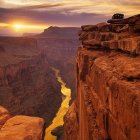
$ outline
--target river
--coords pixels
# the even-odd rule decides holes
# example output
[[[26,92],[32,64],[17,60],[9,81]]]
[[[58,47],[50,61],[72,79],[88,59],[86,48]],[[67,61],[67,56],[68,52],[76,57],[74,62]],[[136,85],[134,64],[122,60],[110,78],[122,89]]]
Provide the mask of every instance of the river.
[[[56,115],[53,120],[51,125],[47,128],[46,127],[45,139],[43,140],[56,140],[56,137],[52,135],[51,136],[51,131],[55,128],[59,126],[64,124],[64,123],[63,119],[69,108],[69,103],[71,99],[71,89],[67,87],[66,88],[66,84],[62,79],[60,75],[60,73],[58,69],[52,68],[52,69],[55,73],[55,75],[58,81],[61,85],[61,87],[62,99],[63,99],[60,107]]]

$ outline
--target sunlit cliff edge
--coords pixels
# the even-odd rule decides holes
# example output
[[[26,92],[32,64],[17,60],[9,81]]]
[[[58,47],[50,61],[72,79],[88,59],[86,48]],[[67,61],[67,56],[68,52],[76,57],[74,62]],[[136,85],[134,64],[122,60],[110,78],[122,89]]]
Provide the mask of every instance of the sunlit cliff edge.
[[[82,31],[79,33],[79,37],[83,45],[78,49],[77,58],[77,93],[76,98],[65,117],[64,132],[64,140],[139,140],[140,136],[140,15],[136,15],[127,19],[117,20],[110,24],[105,23],[101,23],[96,25],[88,25],[82,26]]]

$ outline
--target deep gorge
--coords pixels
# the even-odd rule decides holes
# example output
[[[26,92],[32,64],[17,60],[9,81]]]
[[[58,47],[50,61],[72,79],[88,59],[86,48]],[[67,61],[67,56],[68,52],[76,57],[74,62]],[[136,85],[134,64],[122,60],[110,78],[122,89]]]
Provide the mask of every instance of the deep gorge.
[[[0,65],[1,63],[0,72],[0,101],[1,109],[7,113],[6,118],[2,116],[2,120],[4,118],[4,123],[10,116],[13,117],[18,118],[19,114],[23,120],[25,115],[28,116],[40,117],[44,119],[46,123],[42,122],[42,135],[45,136],[45,129],[51,124],[53,119],[58,111],[60,106],[63,99],[61,91],[61,85],[56,76],[54,70],[52,70],[52,66],[60,70],[60,74],[68,86],[68,87],[72,89],[72,96],[74,99],[75,83],[75,77],[74,72],[75,66],[74,62],[76,51],[78,45],[77,37],[73,36],[70,38],[56,38],[52,37],[51,39],[46,36],[44,37],[40,36],[35,37],[0,37]],[[0,137],[0,139],[9,139],[9,134]],[[57,35],[54,29],[51,34]],[[75,34],[77,34],[77,29],[74,28]],[[8,111],[5,110],[1,107],[5,107]],[[10,134],[10,129],[6,131]],[[47,30],[53,30],[52,26],[51,28]],[[63,32],[65,33],[65,29],[62,29]],[[38,122],[42,121],[38,119]],[[62,56],[62,52],[64,53]],[[69,77],[69,79],[66,78]],[[16,124],[15,127],[16,130]],[[18,134],[17,137],[18,140]]]
[[[56,27],[51,27],[44,30],[44,32],[38,35],[22,37],[0,37],[0,121],[0,140],[43,140],[45,136],[45,131],[50,134],[46,136],[47,140],[56,139],[52,134],[57,137],[57,140],[139,140],[140,136],[140,50],[140,15],[136,15],[122,20],[109,20],[108,23],[101,23],[94,25],[83,25],[80,32],[79,28],[67,27],[62,28]],[[61,92],[64,87],[67,90],[71,89],[71,102],[70,100],[70,96],[63,96]],[[58,122],[59,113],[60,109],[65,110],[60,118]],[[66,108],[64,109],[63,103],[66,99]],[[56,118],[58,124],[54,124]],[[78,42],[77,32],[79,35],[79,40]]]
[[[52,68],[55,73],[55,77],[56,76],[58,81],[61,85],[62,101],[61,105],[57,113],[56,112],[56,116],[53,119],[52,123],[47,129],[46,127],[45,139],[43,140],[56,140],[56,137],[51,134],[55,128],[56,129],[57,127],[61,127],[59,126],[63,127],[64,121],[64,117],[67,112],[69,108],[71,97],[71,89],[67,88],[67,87],[66,83],[62,80],[62,78],[60,74],[60,71],[58,69]],[[59,133],[58,136],[59,138],[60,136],[62,140],[63,139],[63,135],[62,133],[59,137]],[[56,135],[57,137],[57,132]]]

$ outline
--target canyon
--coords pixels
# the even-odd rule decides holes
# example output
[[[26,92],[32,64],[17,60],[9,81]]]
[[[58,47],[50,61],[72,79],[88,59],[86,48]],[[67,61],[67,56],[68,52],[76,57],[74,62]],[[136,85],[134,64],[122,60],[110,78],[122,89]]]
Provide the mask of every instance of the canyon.
[[[58,140],[139,140],[140,134],[140,49],[140,15],[136,15],[125,19],[117,20],[109,20],[108,23],[100,23],[96,25],[83,25],[80,30],[79,28],[67,27],[51,27],[45,30],[41,34],[23,37],[0,37],[0,122],[0,140],[43,140],[45,136],[45,130],[52,134],[57,137]],[[53,120],[59,120],[59,110],[61,118],[59,123],[55,125]],[[61,93],[64,87],[64,91],[71,91],[71,97],[70,94]],[[52,126],[54,130],[49,131]],[[78,32],[80,41],[78,41]],[[54,136],[52,139],[57,139]]]
[[[129,18],[124,19],[120,20],[115,20],[107,21],[110,23],[100,23],[96,25],[85,25],[81,27],[82,30],[79,34],[79,38],[82,44],[78,49],[77,60],[76,58],[77,72],[77,92],[76,97],[65,117],[64,130],[64,140],[139,140],[140,136],[140,15],[136,15]]]
[[[58,110],[61,104],[63,97],[61,91],[61,85],[58,81],[54,71],[53,72],[52,67],[55,67],[60,70],[63,74],[63,78],[67,79],[68,74],[71,80],[68,84],[66,80],[67,86],[74,89],[75,83],[75,77],[74,73],[75,65],[74,61],[78,39],[77,32],[78,28],[59,28],[59,33],[56,29],[56,27],[49,27],[51,28],[45,29],[43,33],[39,35],[22,37],[0,37],[0,104],[2,109],[7,110],[6,113],[0,113],[1,118],[0,119],[1,128],[0,133],[0,139],[6,140],[11,138],[20,139],[29,139],[42,139],[45,134],[45,128],[50,125]],[[29,133],[25,134],[27,130],[33,131],[33,133]],[[61,38],[56,38],[59,34],[61,31]],[[17,136],[15,137],[19,128],[21,130]],[[33,136],[36,129],[38,133],[34,136]],[[51,33],[51,39],[50,36],[50,31]],[[69,34],[68,37],[65,35]],[[62,52],[64,53],[62,56]],[[26,127],[28,128],[26,131]]]
[[[76,72],[75,74],[76,69],[76,65],[75,61],[77,52],[77,49],[80,43],[79,44],[78,37],[78,33],[80,30],[80,28],[70,27],[60,27],[62,28],[56,27],[51,27],[47,30],[45,29],[43,33],[37,36],[38,43],[41,48],[45,48],[46,52],[46,57],[50,66],[52,66],[60,70],[60,74],[61,74],[63,80],[66,82],[67,86],[71,88],[72,92],[72,101],[75,97],[76,93]]]
[[[1,63],[0,70],[0,102],[1,106],[2,106],[9,110],[9,112],[13,115],[27,115],[31,116],[32,115],[41,117],[45,119],[47,119],[46,124],[47,125],[55,115],[55,113],[59,107],[61,102],[61,99],[60,86],[57,82],[56,78],[53,73],[51,69],[50,69],[45,56],[45,53],[40,50],[37,46],[36,41],[35,39],[25,38],[3,37],[0,38],[1,46],[1,50],[0,59]]]

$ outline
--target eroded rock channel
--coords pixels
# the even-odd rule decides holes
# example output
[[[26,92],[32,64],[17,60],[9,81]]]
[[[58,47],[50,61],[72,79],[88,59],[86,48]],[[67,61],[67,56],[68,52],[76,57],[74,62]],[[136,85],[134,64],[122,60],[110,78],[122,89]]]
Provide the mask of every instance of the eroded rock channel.
[[[51,27],[48,29],[44,30],[44,32],[38,36],[22,37],[0,37],[0,129],[0,140],[15,140],[28,139],[39,140],[44,139],[44,134],[46,128],[55,124],[53,128],[63,124],[63,117],[67,110],[69,105],[70,96],[62,96],[61,88],[67,92],[63,79],[72,90],[72,97],[74,97],[75,83],[75,75],[74,71],[75,67],[75,56],[78,45],[77,32],[79,28],[67,28]],[[55,115],[58,116],[62,106],[66,106],[62,110],[63,113],[60,113],[61,118],[59,123],[57,123]],[[58,70],[52,70],[51,67],[55,67],[60,70],[60,76]],[[67,36],[64,34],[70,34]],[[56,76],[55,74],[59,74]],[[60,77],[61,74],[62,79]]]
[[[63,100],[59,109],[54,119],[53,120],[51,125],[46,129],[45,140],[56,140],[56,137],[51,134],[54,129],[58,127],[63,125],[64,124],[64,120],[63,120],[65,115],[67,112],[69,108],[69,103],[71,99],[71,89],[66,86],[66,84],[62,79],[60,75],[60,73],[58,69],[52,68],[54,71],[58,81],[61,85],[61,91]],[[61,135],[60,137],[62,137]]]

